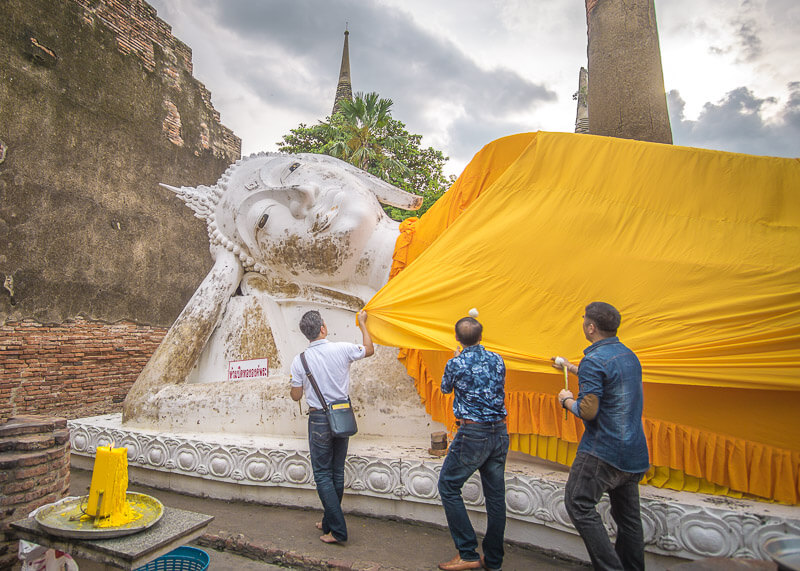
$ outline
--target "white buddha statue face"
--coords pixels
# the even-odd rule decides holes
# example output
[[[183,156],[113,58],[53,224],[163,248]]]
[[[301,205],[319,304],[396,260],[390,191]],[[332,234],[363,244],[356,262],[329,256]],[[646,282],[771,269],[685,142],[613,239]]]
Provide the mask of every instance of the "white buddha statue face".
[[[343,282],[357,282],[368,279],[373,251],[382,240],[380,234],[396,232],[397,225],[384,214],[379,201],[408,209],[417,208],[421,202],[421,197],[404,192],[342,161],[325,155],[307,154],[292,155],[260,154],[239,161],[226,172],[215,187],[179,190],[180,197],[208,222],[210,237],[236,253],[246,267],[267,275],[277,276],[296,282],[331,286]]]
[[[356,273],[357,265],[365,252],[371,237],[386,216],[377,200],[361,179],[346,171],[335,171],[330,165],[303,161],[293,157],[274,159],[260,170],[260,177],[267,182],[268,189],[258,192],[258,199],[247,200],[245,209],[237,211],[237,229],[247,242],[252,256],[274,270],[307,280],[323,277],[325,281],[337,281]]]

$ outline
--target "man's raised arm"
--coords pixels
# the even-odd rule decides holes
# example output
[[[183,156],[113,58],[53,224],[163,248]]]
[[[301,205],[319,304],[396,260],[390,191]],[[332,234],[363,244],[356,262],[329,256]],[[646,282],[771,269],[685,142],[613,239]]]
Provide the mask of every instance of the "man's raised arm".
[[[366,310],[361,310],[357,315],[358,324],[362,334],[362,343],[365,348],[365,357],[368,357],[374,354],[374,345],[366,326],[367,314]]]

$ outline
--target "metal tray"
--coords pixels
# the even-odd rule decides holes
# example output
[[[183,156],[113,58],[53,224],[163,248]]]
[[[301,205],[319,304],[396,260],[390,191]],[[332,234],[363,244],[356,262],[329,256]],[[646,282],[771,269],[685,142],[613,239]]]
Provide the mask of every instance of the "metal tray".
[[[135,512],[139,513],[141,517],[120,526],[103,528],[95,527],[92,520],[80,521],[79,517],[83,514],[82,506],[86,505],[89,496],[71,498],[40,508],[33,517],[38,525],[52,535],[63,537],[83,539],[100,539],[116,537],[133,534],[144,530],[156,524],[162,517],[164,510],[162,503],[155,498],[142,493],[126,492],[126,498]]]
[[[800,571],[800,536],[787,536],[775,537],[764,542],[764,549],[769,556],[776,562],[781,570]]]

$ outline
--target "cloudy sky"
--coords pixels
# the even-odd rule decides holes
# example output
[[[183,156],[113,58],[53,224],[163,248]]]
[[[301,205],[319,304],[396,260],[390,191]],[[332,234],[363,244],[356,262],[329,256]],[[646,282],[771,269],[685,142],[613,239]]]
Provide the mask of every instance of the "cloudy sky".
[[[393,117],[405,123],[410,132],[423,135],[423,145],[441,149],[450,159],[445,173],[457,175],[480,147],[503,135],[536,130],[573,131],[579,67],[586,66],[586,25],[584,0],[147,0],[173,28],[173,34],[193,49],[194,76],[207,86],[224,123],[242,138],[243,154],[275,149],[282,136],[301,123],[313,124],[330,114],[340,69],[345,23],[348,27],[353,91],[375,92],[394,101]],[[656,0],[664,76],[675,144],[764,155],[800,157],[800,51],[796,45],[800,28],[800,3],[795,0]]]

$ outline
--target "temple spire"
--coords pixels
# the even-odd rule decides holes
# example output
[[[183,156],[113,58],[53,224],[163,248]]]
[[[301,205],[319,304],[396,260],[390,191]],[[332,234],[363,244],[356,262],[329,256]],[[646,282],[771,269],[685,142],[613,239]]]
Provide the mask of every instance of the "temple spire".
[[[352,101],[353,98],[350,75],[349,50],[349,42],[348,40],[349,32],[346,27],[344,34],[344,42],[341,65],[339,77],[334,104],[332,110],[332,116],[340,110],[340,101],[345,100]]]

